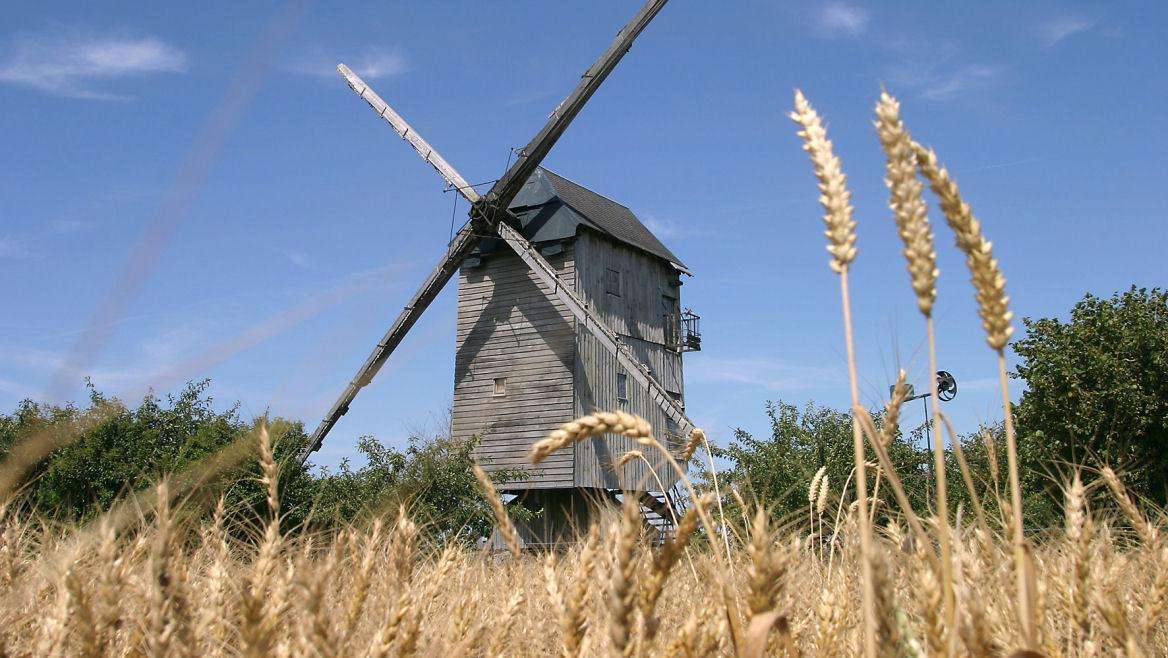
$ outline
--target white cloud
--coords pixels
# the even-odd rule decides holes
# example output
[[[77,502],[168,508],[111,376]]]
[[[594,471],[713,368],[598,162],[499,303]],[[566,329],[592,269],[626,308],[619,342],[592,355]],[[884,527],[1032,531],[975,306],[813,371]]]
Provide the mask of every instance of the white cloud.
[[[1078,16],[1063,16],[1054,18],[1045,22],[1038,27],[1039,38],[1044,47],[1051,47],[1075,35],[1092,29],[1098,21]]]
[[[823,6],[819,13],[818,20],[819,27],[827,34],[831,36],[858,36],[866,30],[871,14],[864,8],[839,2],[829,2]]]
[[[317,51],[296,60],[286,66],[287,70],[296,73],[324,77],[333,77],[338,75],[336,68],[337,64],[343,62],[352,70],[365,80],[373,80],[384,79],[401,74],[409,70],[408,60],[398,50],[386,50],[375,47],[367,47],[355,55],[347,55],[343,53]]]
[[[367,49],[358,59],[354,60],[353,70],[366,79],[379,79],[398,75],[405,72],[408,68],[405,57],[397,52],[387,52],[374,49]]]
[[[105,100],[127,100],[127,96],[105,91],[97,87],[96,83],[134,76],[185,71],[188,58],[182,51],[154,37],[130,38],[81,36],[74,33],[17,37],[13,42],[0,66],[0,81],[30,87],[43,92],[66,97]]]

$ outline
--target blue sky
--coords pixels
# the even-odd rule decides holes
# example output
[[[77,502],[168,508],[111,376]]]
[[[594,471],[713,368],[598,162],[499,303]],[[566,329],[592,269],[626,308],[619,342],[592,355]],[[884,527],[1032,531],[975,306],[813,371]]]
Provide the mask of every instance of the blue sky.
[[[99,389],[130,398],[207,376],[222,403],[239,400],[246,415],[271,411],[315,424],[428,270],[463,212],[432,171],[352,94],[333,68],[341,60],[359,72],[472,182],[500,175],[511,147],[524,144],[636,8],[636,3],[369,3],[338,10],[322,3],[46,4],[9,6],[0,35],[0,271],[5,301],[0,320],[0,408],[10,409],[21,399],[79,399],[88,375]],[[871,110],[882,85],[901,98],[908,127],[949,165],[995,243],[1018,317],[1064,314],[1085,292],[1107,295],[1129,285],[1164,286],[1168,80],[1161,3],[716,3],[673,0],[648,29],[545,161],[551,168],[631,207],[696,273],[683,287],[683,303],[702,314],[705,350],[687,357],[687,409],[720,442],[737,426],[766,431],[765,399],[847,404],[836,280],[828,271],[814,181],[787,114],[794,88],[802,88],[824,116],[853,185],[860,225],[854,292],[864,398],[876,405],[902,363],[923,386],[922,331],[887,206]],[[364,433],[394,442],[441,421],[452,397],[455,286],[449,286],[330,437],[317,461],[336,464]],[[946,407],[963,430],[1000,416],[991,353],[984,343],[964,270],[946,229],[940,226],[939,362],[961,382],[961,394]]]

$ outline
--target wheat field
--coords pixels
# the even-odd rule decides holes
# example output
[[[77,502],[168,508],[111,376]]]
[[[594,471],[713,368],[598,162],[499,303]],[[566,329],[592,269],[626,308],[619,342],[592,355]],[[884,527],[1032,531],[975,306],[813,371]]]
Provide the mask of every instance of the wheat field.
[[[267,430],[259,429],[254,441],[268,497],[265,517],[243,520],[220,502],[208,522],[191,493],[167,480],[84,526],[64,526],[18,512],[12,496],[0,511],[0,656],[817,656],[1168,656],[1168,536],[1161,512],[1142,505],[1108,467],[1067,469],[1063,527],[1034,532],[1023,528],[1015,439],[1009,402],[1003,397],[1009,482],[977,489],[997,504],[950,513],[942,465],[929,514],[905,505],[877,518],[867,492],[880,485],[903,494],[886,450],[904,394],[903,373],[879,429],[858,402],[848,272],[858,253],[850,191],[821,119],[801,93],[793,112],[819,184],[832,271],[838,276],[853,395],[855,455],[853,487],[835,491],[821,472],[806,483],[807,515],[775,523],[762,502],[681,476],[691,495],[674,535],[653,542],[636,508],[609,509],[574,542],[546,552],[521,551],[505,506],[486,475],[475,469],[508,551],[436,543],[405,506],[373,515],[360,525],[326,534],[282,528],[277,465]],[[989,346],[1004,380],[1011,319],[1003,274],[974,214],[934,152],[913,140],[899,115],[899,103],[885,93],[877,106],[877,132],[887,158],[891,208],[935,361],[932,308],[936,295],[936,247],[921,195],[931,190],[966,259]],[[532,448],[533,463],[584,438],[614,433],[632,437],[646,450],[664,450],[645,421],[625,413],[597,413],[568,423]],[[696,429],[679,457],[683,463],[710,450],[703,433]],[[720,502],[733,498],[741,516],[726,515]],[[943,434],[933,388],[936,434]]]
[[[729,556],[719,543],[653,546],[619,513],[564,551],[514,557],[454,546],[439,549],[426,543],[422,529],[402,511],[331,536],[284,536],[273,523],[258,543],[232,540],[219,515],[205,526],[192,526],[163,505],[150,521],[121,531],[102,521],[87,530],[54,529],[6,517],[0,554],[0,636],[6,656],[271,656],[779,655],[848,656],[861,653],[863,628],[856,515],[844,512],[834,545],[809,533],[806,526],[773,531],[761,516],[736,522]],[[1085,509],[1080,482],[1072,489],[1065,530],[1040,542],[1033,556],[1040,653],[1047,656],[1164,655],[1168,650],[1165,604],[1168,599],[1168,546],[1161,527],[1149,524],[1133,534],[1130,520]],[[951,642],[956,655],[1005,656],[1022,643],[1011,593],[1010,542],[999,534],[963,524],[952,532],[958,622],[951,628],[942,617],[943,589],[930,550],[894,524],[876,531],[874,577],[879,655],[944,656]]]

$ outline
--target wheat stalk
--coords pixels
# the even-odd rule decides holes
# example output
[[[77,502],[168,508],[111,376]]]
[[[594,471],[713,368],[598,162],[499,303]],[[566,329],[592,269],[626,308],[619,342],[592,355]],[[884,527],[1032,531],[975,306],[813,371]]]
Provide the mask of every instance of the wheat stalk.
[[[829,264],[832,270],[839,274],[842,311],[848,360],[850,390],[853,408],[859,406],[858,379],[853,334],[848,276],[850,264],[856,256],[855,237],[856,222],[852,218],[851,194],[847,187],[841,164],[833,149],[821,119],[800,91],[795,92],[795,109],[789,116],[803,128],[799,134],[811,159],[816,177],[819,181],[820,202],[825,211],[824,220],[827,226],[828,250],[833,257]],[[867,511],[867,482],[863,441],[858,421],[853,412],[853,440],[857,497],[860,517],[861,569],[865,636],[864,653],[869,658],[876,656],[876,621],[871,560],[872,550],[872,534]]]
[[[918,306],[926,321],[930,368],[930,401],[933,412],[934,456],[935,502],[941,558],[941,580],[947,627],[952,630],[956,622],[956,610],[953,590],[951,543],[949,532],[947,480],[945,469],[944,439],[942,433],[936,376],[937,366],[935,325],[932,312],[937,293],[936,282],[938,275],[933,235],[922,196],[923,187],[916,175],[917,165],[911,138],[900,116],[900,103],[887,92],[882,92],[876,108],[876,129],[887,160],[886,183],[891,193],[890,204],[902,242],[913,289],[917,296]]]
[[[475,477],[484,496],[491,508],[496,520],[496,526],[508,549],[514,557],[520,557],[522,553],[522,544],[517,531],[500,498],[490,478],[476,462],[472,466]]]

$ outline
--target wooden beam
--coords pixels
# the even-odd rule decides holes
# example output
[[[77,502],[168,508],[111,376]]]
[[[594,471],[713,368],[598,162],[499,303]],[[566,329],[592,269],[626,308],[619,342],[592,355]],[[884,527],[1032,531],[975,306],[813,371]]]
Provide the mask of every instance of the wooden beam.
[[[337,66],[338,71],[344,76],[350,88],[371,106],[382,118],[386,120],[401,137],[406,140],[423,159],[437,170],[449,186],[455,189],[472,204],[478,201],[480,196],[460,174],[399,114],[392,108],[356,74],[343,63]]]
[[[549,120],[537,135],[523,148],[515,162],[485,196],[488,202],[499,207],[507,207],[575,117],[631,47],[633,42],[664,6],[668,0],[648,0],[634,16],[617,34],[613,42],[583,75],[581,80],[569,95],[553,112]]]

